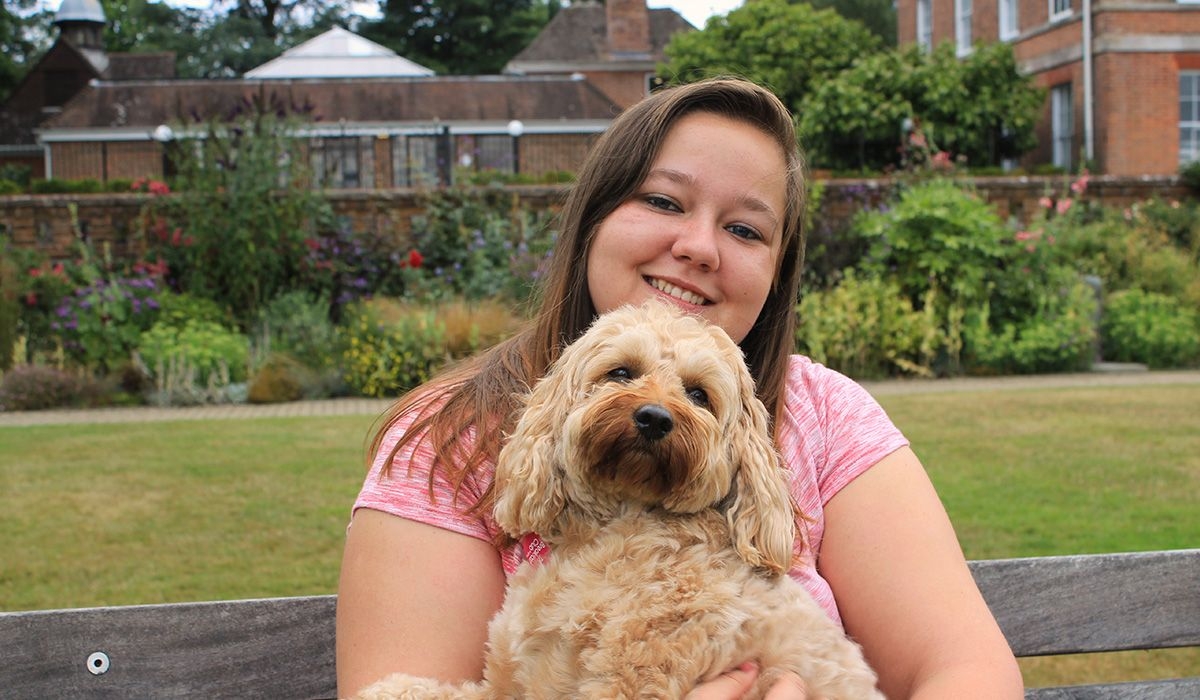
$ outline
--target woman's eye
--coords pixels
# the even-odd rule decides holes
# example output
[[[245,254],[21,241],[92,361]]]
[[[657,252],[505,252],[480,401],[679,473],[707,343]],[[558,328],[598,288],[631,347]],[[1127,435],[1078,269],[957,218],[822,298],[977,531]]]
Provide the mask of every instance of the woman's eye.
[[[709,406],[708,394],[705,390],[699,387],[693,387],[686,390],[686,392],[688,399],[698,406],[706,408]]]
[[[726,227],[726,229],[736,236],[748,240],[761,240],[762,236],[755,228],[741,224],[733,224]]]
[[[613,381],[624,382],[631,380],[633,378],[632,373],[628,368],[623,367],[619,367],[609,371],[606,376]]]
[[[654,208],[677,212],[682,210],[674,201],[664,196],[651,194],[645,197],[644,201],[649,205]]]

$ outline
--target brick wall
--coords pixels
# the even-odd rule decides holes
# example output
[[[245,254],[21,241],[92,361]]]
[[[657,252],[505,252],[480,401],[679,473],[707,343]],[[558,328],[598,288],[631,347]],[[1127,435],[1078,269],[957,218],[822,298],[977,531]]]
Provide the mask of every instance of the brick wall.
[[[141,226],[141,213],[148,196],[139,194],[99,194],[95,195],[38,195],[0,196],[0,235],[7,235],[19,246],[38,249],[58,258],[72,258],[74,241],[69,205],[76,205],[79,226],[92,242],[109,244],[118,258],[133,253]],[[404,241],[410,235],[412,217],[421,213],[420,192],[406,189],[333,192],[328,196],[336,214],[349,218],[353,230],[374,233]],[[1014,217],[1027,222],[1038,210],[1037,200],[1049,192],[1062,192],[1069,182],[1063,177],[1025,178],[976,178],[974,187],[994,205],[1002,218]],[[1174,177],[1120,177],[1105,176],[1092,178],[1088,193],[1089,199],[1120,207],[1156,196],[1176,199],[1188,196],[1188,190]],[[820,216],[825,221],[846,222],[862,207],[883,203],[891,186],[888,180],[828,180]],[[512,188],[526,208],[555,211],[561,204],[566,189],[557,187],[522,186]]]

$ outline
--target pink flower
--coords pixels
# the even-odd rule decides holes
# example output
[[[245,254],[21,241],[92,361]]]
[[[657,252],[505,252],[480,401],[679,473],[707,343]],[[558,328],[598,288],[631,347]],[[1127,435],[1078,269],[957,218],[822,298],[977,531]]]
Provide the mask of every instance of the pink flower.
[[[1036,234],[1034,232],[1026,231],[1020,231],[1015,234],[1015,240],[1020,241],[1025,241],[1030,240],[1036,238]]]
[[[1054,206],[1054,202],[1051,198],[1047,196],[1042,196],[1038,201],[1040,206],[1046,209],[1050,209]]]
[[[1087,171],[1084,171],[1080,178],[1073,182],[1070,187],[1071,191],[1078,195],[1084,194],[1087,188],[1089,180],[1089,175]]]
[[[158,181],[150,181],[148,188],[150,193],[158,196],[170,194],[170,190],[169,186],[162,182]]]
[[[1071,207],[1074,201],[1068,198],[1063,199],[1058,201],[1056,207],[1056,212],[1060,215],[1065,214]]]

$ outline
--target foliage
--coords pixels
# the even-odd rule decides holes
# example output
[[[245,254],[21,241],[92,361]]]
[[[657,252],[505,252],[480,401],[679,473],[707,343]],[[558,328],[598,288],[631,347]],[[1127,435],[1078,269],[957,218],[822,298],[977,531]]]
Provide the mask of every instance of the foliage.
[[[881,276],[894,274],[903,295],[919,309],[931,289],[940,294],[938,317],[944,320],[949,306],[978,307],[986,297],[989,282],[1003,255],[1003,241],[1009,233],[992,208],[978,196],[946,180],[933,180],[902,191],[893,209],[863,212],[854,222],[855,230],[871,243],[865,267]]]
[[[702,31],[676,33],[665,48],[666,63],[659,66],[658,74],[669,82],[688,82],[711,75],[741,75],[772,89],[797,114],[802,114],[803,101],[812,91],[853,64],[856,59],[882,50],[882,42],[859,23],[847,20],[831,9],[818,10],[806,3],[791,3],[786,0],[756,0],[743,4],[726,15],[711,17]]]
[[[420,264],[409,267],[405,295],[411,299],[440,300],[462,297],[469,301],[493,298],[524,302],[532,295],[553,247],[554,233],[548,228],[546,217],[519,208],[517,196],[498,188],[473,189],[454,188],[431,192],[424,201],[424,214],[413,219],[412,238],[420,257]]]
[[[19,364],[4,373],[0,386],[0,410],[7,411],[41,410],[62,407],[87,405],[93,402],[96,393],[94,384],[86,378],[74,374],[62,369],[43,365]]]
[[[78,236],[77,249],[79,257],[69,273],[80,283],[73,292],[61,298],[49,323],[50,332],[61,341],[62,348],[70,359],[82,366],[103,375],[126,362],[137,347],[141,333],[150,328],[156,319],[162,288],[161,279],[162,269],[155,265],[139,262],[127,268],[115,262],[107,242],[98,256],[84,236]],[[65,275],[61,267],[51,269],[55,276]]]
[[[798,305],[797,350],[818,362],[859,379],[879,378],[899,374],[932,375],[931,363],[940,345],[940,331],[928,305],[924,311],[916,311],[894,280],[859,275],[851,269],[846,271],[842,280],[834,289],[806,293]]]
[[[506,63],[529,44],[558,8],[558,0],[420,0],[412,3],[384,0],[381,4],[382,16],[377,21],[365,23],[359,32],[365,37],[389,47],[406,58],[440,73],[477,75],[500,73]]]
[[[41,9],[42,4],[36,0],[5,0],[4,8],[0,8],[0,45],[4,45],[4,50],[0,55],[0,102],[7,100],[13,90],[32,66],[49,46],[49,27],[55,13]]]
[[[411,251],[397,247],[394,237],[353,231],[348,220],[343,220],[303,241],[307,251],[301,263],[298,286],[330,301],[332,318],[340,317],[340,309],[350,303],[376,295],[397,296],[404,292],[406,268],[420,268],[421,256]]]
[[[1097,303],[1093,289],[1067,269],[1060,268],[1061,287],[1048,286],[1039,288],[1037,307],[1032,313],[999,323],[990,317],[991,303],[987,304],[980,313],[973,314],[965,329],[965,343],[972,372],[995,374],[1024,374],[1081,371],[1088,369],[1093,359],[1097,330],[1095,322]]]
[[[341,363],[347,385],[358,395],[377,397],[394,397],[430,378],[435,370],[445,362],[443,327],[431,311],[421,307],[404,307],[381,299],[354,304],[348,308],[344,325]]]
[[[222,378],[224,384],[246,381],[249,345],[246,337],[219,324],[202,320],[189,320],[182,327],[169,323],[157,323],[139,337],[138,350],[142,360],[156,381],[161,381],[171,370],[186,366],[186,371],[192,373],[199,384],[208,384],[215,378]]]
[[[1117,361],[1146,363],[1150,368],[1168,368],[1195,365],[1200,359],[1200,313],[1194,307],[1188,308],[1175,299],[1162,294],[1135,289],[1117,291],[1107,297],[1101,322],[1102,345],[1106,359]]]
[[[184,227],[179,238],[182,248],[175,244],[175,234],[166,242],[147,235],[147,243],[151,256],[179,258],[180,264],[168,271],[168,279],[174,289],[213,299],[245,328],[263,305],[280,292],[297,287],[305,251],[304,240],[313,236],[331,217],[328,203],[308,186],[308,169],[299,143],[290,137],[302,115],[311,114],[311,106],[291,105],[273,92],[242,101],[232,113],[196,124],[205,134],[193,149],[191,140],[175,150],[179,171],[176,196],[158,198],[159,212]]]
[[[892,0],[812,0],[808,3],[818,9],[832,9],[844,18],[859,22],[885,45],[893,48],[897,41],[897,17],[896,8]]]
[[[255,338],[265,353],[284,353],[308,367],[314,369],[333,368],[335,348],[337,343],[337,330],[331,319],[329,302],[325,297],[305,290],[294,290],[277,296],[262,310],[256,323]]]
[[[1200,160],[1194,160],[1180,167],[1179,173],[1181,181],[1190,189],[1193,194],[1200,194]]]
[[[903,49],[865,55],[851,67],[816,85],[797,111],[802,142],[808,147],[813,163],[830,168],[880,168],[899,165],[902,123],[920,124],[923,140],[972,165],[997,165],[1004,159],[1018,156],[1036,144],[1035,126],[1044,100],[1043,91],[1033,86],[1031,79],[1019,72],[1011,46],[1004,43],[978,45],[966,59],[957,58],[953,44],[947,41],[930,53],[915,45]]]
[[[249,403],[273,403],[294,401],[306,397],[306,387],[314,383],[312,370],[285,353],[272,353],[259,367],[249,382],[247,398]]]
[[[0,239],[0,374],[12,367],[18,339],[21,316],[21,278],[22,272],[17,262],[8,255],[7,242]]]
[[[454,299],[435,304],[431,310],[444,330],[445,353],[452,358],[461,358],[496,344],[510,336],[518,329],[522,319],[514,313],[511,307],[496,299],[473,301]]]

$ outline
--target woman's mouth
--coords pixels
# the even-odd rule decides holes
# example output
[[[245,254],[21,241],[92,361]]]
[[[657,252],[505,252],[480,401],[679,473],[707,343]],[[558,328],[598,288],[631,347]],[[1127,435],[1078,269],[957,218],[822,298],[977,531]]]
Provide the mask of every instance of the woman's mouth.
[[[699,295],[681,288],[663,280],[646,276],[646,281],[656,289],[663,293],[687,303],[695,305],[705,305],[711,302]]]

